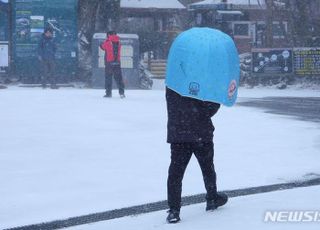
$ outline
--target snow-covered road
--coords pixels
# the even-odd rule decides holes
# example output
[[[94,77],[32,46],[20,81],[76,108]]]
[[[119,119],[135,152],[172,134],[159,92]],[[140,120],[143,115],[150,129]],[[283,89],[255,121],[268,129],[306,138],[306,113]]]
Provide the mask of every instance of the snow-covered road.
[[[124,101],[116,97],[109,99],[102,98],[103,90],[75,89],[43,90],[39,89],[24,89],[12,87],[0,91],[0,208],[0,229],[82,215],[166,199],[166,178],[170,155],[169,147],[166,143],[166,111],[163,90],[143,91],[127,91],[127,97]],[[222,190],[284,182],[312,177],[320,173],[319,165],[320,157],[320,133],[318,124],[295,120],[285,116],[266,114],[259,109],[236,106],[232,108],[222,108],[214,119],[216,128],[215,137],[215,159],[219,189]],[[319,92],[312,90],[292,90],[240,89],[241,98],[272,96],[318,96]],[[204,192],[200,169],[193,158],[185,174],[183,195],[190,195]]]

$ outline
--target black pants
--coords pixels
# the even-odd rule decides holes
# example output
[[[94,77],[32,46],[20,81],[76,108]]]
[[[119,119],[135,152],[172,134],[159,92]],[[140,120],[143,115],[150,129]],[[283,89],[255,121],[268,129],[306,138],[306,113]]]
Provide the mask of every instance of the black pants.
[[[41,82],[43,87],[47,85],[45,84],[48,84],[48,79],[50,82],[51,86],[56,86],[56,80],[54,72],[55,68],[55,65],[54,60],[42,60],[41,63],[42,69],[41,78]]]
[[[182,181],[184,174],[186,168],[190,160],[193,153],[194,153],[196,157],[201,168],[202,173],[205,186],[207,193],[206,200],[213,200],[217,192],[216,179],[216,173],[214,167],[213,159],[214,155],[214,146],[212,141],[208,143],[171,143],[171,163],[169,169],[169,173],[167,183],[168,200],[168,204],[170,209],[180,210],[181,204]]]
[[[124,94],[124,84],[122,76],[121,68],[120,64],[114,64],[106,63],[105,72],[105,85],[106,95],[111,96],[112,94],[112,78],[114,77],[115,80],[118,88],[119,90],[119,94],[122,95]]]

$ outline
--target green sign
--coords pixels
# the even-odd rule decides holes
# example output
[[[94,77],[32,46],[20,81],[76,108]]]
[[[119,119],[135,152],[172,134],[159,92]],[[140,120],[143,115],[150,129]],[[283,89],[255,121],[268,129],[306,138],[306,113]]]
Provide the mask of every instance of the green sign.
[[[26,83],[35,83],[37,80],[37,76],[40,76],[40,66],[38,66],[37,57],[37,51],[38,43],[46,27],[51,27],[53,30],[53,36],[58,48],[56,55],[56,75],[59,81],[67,82],[75,75],[77,68],[77,56],[78,51],[77,44],[77,8],[78,0],[13,0],[13,38],[14,44],[13,55],[15,66],[15,74],[22,76]]]
[[[8,3],[3,2],[0,0],[0,41],[8,41]]]

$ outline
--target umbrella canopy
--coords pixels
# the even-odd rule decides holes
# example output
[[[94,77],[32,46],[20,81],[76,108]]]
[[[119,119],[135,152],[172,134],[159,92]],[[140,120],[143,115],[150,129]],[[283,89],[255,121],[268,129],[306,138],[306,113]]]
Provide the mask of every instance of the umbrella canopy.
[[[166,86],[183,96],[195,98],[204,101],[209,101],[219,103],[227,106],[231,106],[236,102],[240,73],[238,52],[232,39],[226,34],[218,30],[207,28],[193,28],[180,34],[173,43],[170,49],[167,67],[166,80]]]

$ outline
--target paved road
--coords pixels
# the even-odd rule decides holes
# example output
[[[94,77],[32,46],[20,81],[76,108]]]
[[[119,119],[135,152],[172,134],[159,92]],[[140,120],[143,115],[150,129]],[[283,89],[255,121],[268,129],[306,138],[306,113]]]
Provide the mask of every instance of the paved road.
[[[237,103],[237,105],[244,106],[261,108],[262,109],[269,113],[285,115],[293,116],[297,119],[303,120],[305,121],[320,122],[320,97],[267,97],[263,98],[258,98],[254,99],[250,98],[246,99],[244,97],[242,102]]]

